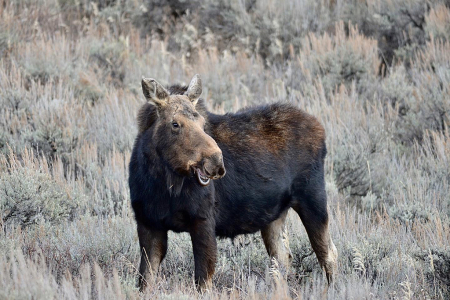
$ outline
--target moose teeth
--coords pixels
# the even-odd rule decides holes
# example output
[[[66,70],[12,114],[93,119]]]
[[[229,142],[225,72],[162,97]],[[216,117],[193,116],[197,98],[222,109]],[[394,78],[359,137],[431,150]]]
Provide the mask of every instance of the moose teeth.
[[[210,178],[206,177],[208,176],[203,176],[200,171],[201,170],[197,170],[197,172],[196,172],[199,183],[204,186],[208,185],[210,181]]]

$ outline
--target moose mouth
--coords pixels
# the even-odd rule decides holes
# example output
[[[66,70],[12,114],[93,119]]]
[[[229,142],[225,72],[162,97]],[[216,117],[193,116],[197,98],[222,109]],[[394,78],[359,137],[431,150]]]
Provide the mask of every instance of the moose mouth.
[[[195,168],[195,172],[197,176],[197,178],[199,182],[202,186],[207,186],[210,182],[210,178],[203,173],[199,168]]]

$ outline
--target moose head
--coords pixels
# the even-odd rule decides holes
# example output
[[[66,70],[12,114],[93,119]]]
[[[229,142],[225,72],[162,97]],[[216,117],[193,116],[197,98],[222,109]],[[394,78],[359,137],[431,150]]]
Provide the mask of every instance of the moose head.
[[[159,83],[155,80],[150,78],[143,78],[141,83],[144,95],[149,103],[153,104],[156,108],[153,123],[153,132],[152,141],[157,154],[171,170],[180,175],[184,176],[188,176],[194,172],[200,185],[205,186],[209,184],[211,179],[217,179],[223,177],[226,173],[223,162],[222,152],[213,138],[205,132],[205,126],[206,120],[196,109],[196,105],[202,92],[202,83],[199,75],[195,75],[192,79],[185,93],[181,95],[172,95]]]

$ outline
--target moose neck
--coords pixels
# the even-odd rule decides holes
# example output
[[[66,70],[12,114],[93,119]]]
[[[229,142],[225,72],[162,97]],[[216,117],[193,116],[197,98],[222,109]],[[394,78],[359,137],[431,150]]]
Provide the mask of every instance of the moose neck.
[[[175,196],[175,197],[179,196],[182,190],[185,178],[186,177],[177,174],[166,164],[164,168],[164,176],[167,188],[168,191],[170,196]]]
[[[148,145],[145,149],[148,150],[143,153],[148,163],[147,170],[149,173],[150,177],[157,181],[161,189],[166,189],[170,196],[179,196],[182,190],[184,184],[185,176],[177,174],[163,158],[158,152],[154,143],[153,134],[153,130],[149,130],[144,136],[142,142]]]

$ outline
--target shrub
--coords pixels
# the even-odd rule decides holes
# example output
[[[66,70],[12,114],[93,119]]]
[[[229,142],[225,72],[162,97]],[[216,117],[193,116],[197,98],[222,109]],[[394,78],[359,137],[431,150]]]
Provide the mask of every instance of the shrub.
[[[128,185],[128,166],[130,154],[127,152],[121,153],[114,148],[109,152],[102,154],[96,144],[84,143],[80,148],[75,160],[78,171],[74,173],[82,177],[84,186],[90,193],[90,199],[89,206],[92,213],[96,215],[107,217],[127,215],[131,209],[130,204]]]
[[[395,90],[404,92],[399,103],[399,110],[400,116],[396,124],[396,134],[403,143],[411,144],[414,140],[421,141],[426,130],[433,130],[444,131],[450,124],[450,91],[448,87],[450,84],[450,68],[448,54],[450,50],[450,43],[432,39],[423,50],[419,51],[416,59],[411,67],[410,75],[402,77],[407,84]],[[386,80],[392,82],[396,79],[388,77]]]
[[[447,298],[450,294],[450,253],[448,249],[430,249],[426,250],[416,251],[416,258],[422,263],[423,267],[423,271],[425,275],[430,286],[438,286],[443,287],[442,290],[438,289],[434,294],[435,297],[440,297]]]
[[[372,37],[378,41],[378,45],[380,49],[380,57],[388,68],[393,63],[396,56],[404,60],[408,60],[414,54],[414,50],[425,44],[425,30],[424,32],[425,16],[427,9],[427,4],[422,1],[418,0],[398,1],[400,0],[388,1],[349,1],[343,4],[342,11],[342,20],[349,20],[354,24],[358,25],[362,33],[368,37]]]
[[[215,1],[176,1],[161,0],[147,2],[143,13],[134,18],[134,24],[143,28],[142,35],[157,35],[168,40],[169,50],[174,52],[179,51],[194,56],[196,51],[203,48],[203,46],[215,48],[221,52],[226,50],[235,53],[243,53],[260,56],[266,65],[270,65],[281,62],[292,55],[292,49],[296,50],[300,48],[302,38],[307,34],[308,30],[316,32],[328,28],[332,13],[326,1],[317,2],[313,1],[249,1],[237,2]]]
[[[359,33],[358,27],[349,24],[349,33],[347,36],[343,21],[339,22],[335,28],[335,35],[331,36],[325,33],[321,36],[310,34],[304,41],[299,56],[301,70],[309,85],[319,77],[327,94],[343,84],[349,86],[355,80],[359,92],[362,90],[365,84],[376,79],[378,67],[380,62],[378,58],[377,41],[366,37]]]
[[[450,39],[450,11],[449,7],[439,3],[434,7],[429,10],[428,14],[425,15],[425,31],[427,36],[432,36],[437,39],[441,39],[449,41]]]
[[[128,272],[133,277],[134,271],[130,270],[130,262],[135,263],[138,257],[139,251],[138,243],[136,239],[136,230],[132,217],[109,217],[107,220],[97,216],[83,216],[71,222],[66,221],[60,226],[56,226],[48,222],[44,223],[39,227],[29,230],[24,234],[22,247],[25,253],[41,253],[46,257],[50,259],[46,262],[59,280],[67,271],[74,276],[80,275],[80,267],[85,264],[98,264],[105,274],[111,274],[114,268],[126,277]]]
[[[203,73],[204,88],[203,96],[211,108],[217,110],[237,110],[245,106],[260,103],[265,100],[262,99],[270,88],[269,83],[265,77],[266,73],[259,59],[249,57],[244,54],[234,57],[226,53],[221,54],[214,50],[209,51],[199,51],[198,56],[199,65],[198,70]],[[255,72],[261,75],[259,79],[254,77]]]
[[[102,42],[95,39],[91,45],[90,55],[90,59],[98,65],[97,72],[103,75],[102,81],[110,82],[116,86],[122,86],[126,73],[125,74],[124,63],[128,56],[128,51],[127,46],[124,41],[112,42]]]
[[[364,199],[364,209],[372,210],[382,205],[380,197],[386,187],[388,181],[386,177],[387,162],[396,154],[391,153],[393,146],[390,140],[389,126],[385,125],[385,114],[374,106],[368,106],[356,91],[356,87],[354,83],[349,91],[343,85],[339,91],[331,95],[330,115],[325,117],[330,118],[330,138],[332,142],[330,155],[331,171],[335,178],[336,187],[347,196],[349,201],[363,208],[362,197],[368,197]]]
[[[7,55],[11,52],[13,48],[18,42],[18,36],[17,32],[14,31],[16,30],[3,30],[3,27],[0,31],[0,57],[6,56]],[[1,26],[3,24],[1,23],[0,23]]]
[[[438,212],[444,216],[450,216],[450,198],[447,196],[450,192],[450,188],[449,184],[450,180],[450,174],[448,171],[448,163],[450,159],[450,139],[448,130],[444,133],[428,132],[425,134],[425,138],[421,146],[416,145],[417,155],[421,157],[420,161],[418,163],[422,175],[421,182],[424,182],[425,187],[421,188],[421,193],[426,195],[425,199],[418,201],[421,203],[431,203],[427,206],[431,206],[434,212]]]
[[[3,155],[0,158],[2,169],[0,185],[0,208],[2,220],[4,224],[18,224],[22,226],[27,226],[44,222],[48,222],[56,224],[72,219],[76,216],[85,212],[87,207],[87,199],[85,195],[78,190],[54,178],[49,171],[46,159],[39,161],[33,157],[33,152],[25,152],[22,158],[24,162],[19,161],[12,153],[8,158]]]
[[[106,92],[104,87],[99,83],[97,76],[93,71],[89,70],[84,72],[80,72],[78,82],[75,86],[75,96],[80,99],[81,99],[89,105],[92,106],[98,103],[104,96]]]

